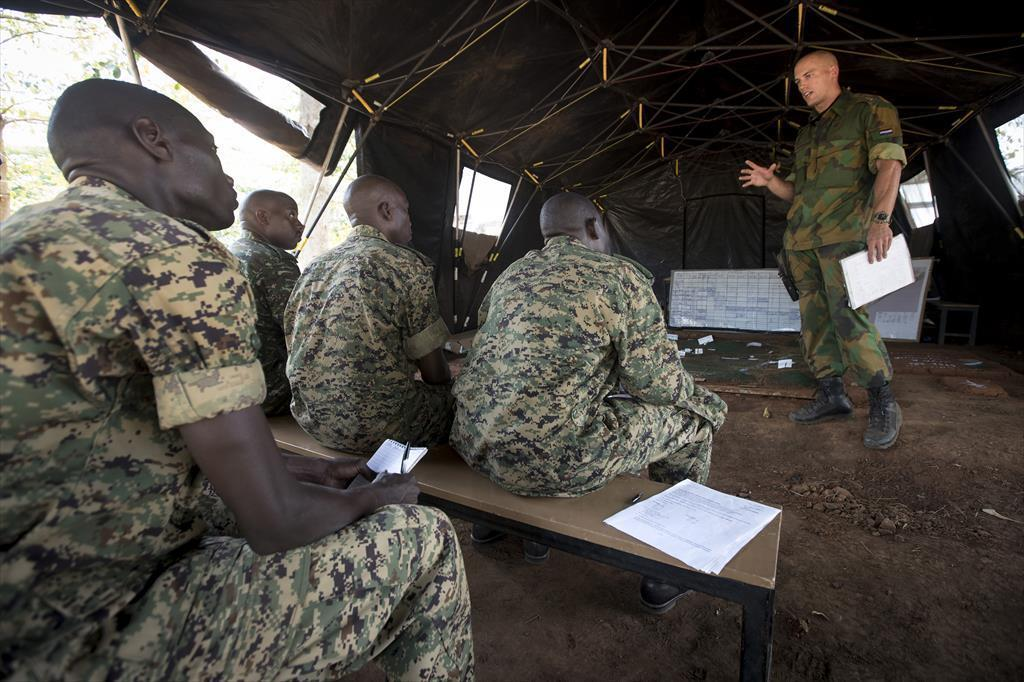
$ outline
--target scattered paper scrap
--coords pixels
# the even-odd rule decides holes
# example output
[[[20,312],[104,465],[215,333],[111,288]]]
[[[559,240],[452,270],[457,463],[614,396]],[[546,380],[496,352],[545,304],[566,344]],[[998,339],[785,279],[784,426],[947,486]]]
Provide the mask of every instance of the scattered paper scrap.
[[[703,348],[697,348],[692,350],[695,355],[699,355],[703,354],[704,350]]]
[[[762,343],[754,341],[745,344],[749,347],[762,347]]]
[[[667,337],[669,340],[676,341],[679,339],[678,334],[671,333],[667,333]]]
[[[714,341],[713,335],[708,335],[698,339],[698,343],[701,345],[705,345],[709,343]]]
[[[779,369],[793,368],[793,363],[792,359],[787,358],[785,359],[779,359],[777,365]]]
[[[985,508],[981,510],[982,512],[997,518],[1015,523],[1024,523],[1024,522],[1013,519],[1005,516],[999,513],[995,510],[991,508]]]

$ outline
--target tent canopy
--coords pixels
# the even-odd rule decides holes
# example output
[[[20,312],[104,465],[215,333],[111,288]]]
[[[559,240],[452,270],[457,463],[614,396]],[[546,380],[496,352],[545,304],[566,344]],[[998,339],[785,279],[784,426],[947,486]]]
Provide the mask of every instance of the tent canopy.
[[[790,78],[797,56],[814,48],[836,52],[844,87],[885,96],[899,108],[910,165],[904,178],[921,170],[928,155],[941,214],[938,229],[948,252],[945,297],[1002,306],[1000,290],[1021,277],[1020,212],[992,143],[992,129],[1024,111],[1022,34],[1002,4],[989,1],[952,12],[924,2],[815,4],[777,0],[660,1],[504,0],[449,2],[233,0],[0,0],[0,5],[25,11],[121,15],[142,34],[156,33],[206,45],[288,79],[328,106],[314,139],[329,139],[344,104],[351,105],[350,118],[362,132],[372,128],[360,146],[359,169],[389,175],[405,187],[413,204],[417,246],[439,263],[439,296],[459,328],[463,311],[471,313],[487,287],[451,281],[456,161],[513,183],[525,179],[509,216],[524,215],[505,242],[497,270],[540,242],[535,213],[545,195],[568,188],[589,195],[605,208],[620,249],[647,264],[659,278],[678,267],[761,267],[779,244],[785,209],[761,191],[740,190],[735,176],[744,157],[788,167],[797,130],[809,114]],[[982,334],[1007,338],[1006,326],[988,326],[982,310]],[[992,279],[990,254],[1004,264],[1002,281]]]

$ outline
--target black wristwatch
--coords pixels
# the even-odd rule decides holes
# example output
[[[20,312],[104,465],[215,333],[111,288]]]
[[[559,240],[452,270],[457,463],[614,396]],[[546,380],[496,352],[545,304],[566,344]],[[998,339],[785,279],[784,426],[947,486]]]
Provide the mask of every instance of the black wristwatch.
[[[872,222],[877,223],[887,224],[891,224],[892,217],[888,212],[880,211],[875,213],[872,219]]]

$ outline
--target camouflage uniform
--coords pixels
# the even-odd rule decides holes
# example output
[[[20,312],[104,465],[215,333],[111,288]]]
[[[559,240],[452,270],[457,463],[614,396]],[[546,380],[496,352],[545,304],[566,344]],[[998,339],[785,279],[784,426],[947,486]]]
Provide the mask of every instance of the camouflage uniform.
[[[269,243],[261,236],[245,229],[242,237],[230,245],[231,252],[238,258],[241,270],[248,280],[254,293],[257,315],[256,328],[260,343],[259,358],[264,374],[267,390],[267,396],[262,406],[267,415],[287,414],[291,398],[291,393],[286,374],[287,354],[283,324],[284,313],[287,302],[300,273],[296,258],[287,251]]]
[[[470,465],[513,493],[535,496],[577,496],[596,490],[618,474],[648,468],[653,479],[670,483],[688,478],[704,484],[709,474],[712,435],[724,422],[727,405],[715,394],[696,386],[678,359],[676,345],[667,338],[661,310],[651,288],[649,272],[630,260],[595,252],[569,236],[556,236],[509,267],[495,283],[479,309],[481,324],[468,359],[455,384],[456,413],[451,442]],[[608,398],[619,391],[627,391],[633,398]]]
[[[880,386],[893,377],[889,355],[865,308],[849,308],[839,259],[864,249],[871,215],[873,185],[877,159],[888,159],[906,162],[897,110],[883,98],[843,91],[829,108],[800,129],[796,141],[793,172],[786,179],[794,184],[794,198],[788,214],[789,225],[783,239],[789,263],[800,296],[801,336],[804,357],[817,379],[843,375],[848,368],[853,370],[856,382],[866,387]]]
[[[373,452],[388,437],[425,446],[446,442],[451,423],[453,405],[448,385],[431,385],[415,380],[416,361],[445,344],[449,332],[440,317],[429,260],[412,249],[389,243],[373,226],[357,225],[344,243],[320,256],[301,275],[286,309],[285,320],[289,348],[288,375],[293,391],[292,412],[300,426],[324,445],[359,453]]]
[[[309,546],[268,556],[256,556],[241,538],[210,538],[200,510],[203,479],[176,427],[259,404],[264,398],[263,374],[256,358],[252,295],[231,254],[200,227],[154,212],[111,183],[81,177],[53,201],[21,210],[4,228],[0,276],[4,302],[0,341],[0,519],[0,677],[47,679],[224,679],[328,676],[355,668],[374,655],[391,675],[418,679],[471,668],[467,593],[454,533],[443,515],[417,507],[391,506]]]

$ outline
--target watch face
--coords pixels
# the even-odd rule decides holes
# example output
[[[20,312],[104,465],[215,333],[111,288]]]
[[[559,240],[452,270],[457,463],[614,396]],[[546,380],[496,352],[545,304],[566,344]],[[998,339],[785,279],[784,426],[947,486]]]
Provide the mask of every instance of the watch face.
[[[887,222],[889,219],[889,214],[885,212],[879,212],[874,215],[873,220],[877,222]]]

